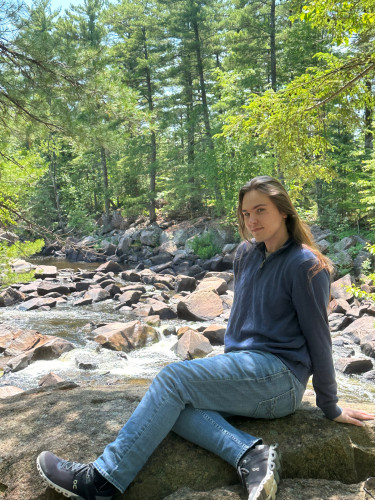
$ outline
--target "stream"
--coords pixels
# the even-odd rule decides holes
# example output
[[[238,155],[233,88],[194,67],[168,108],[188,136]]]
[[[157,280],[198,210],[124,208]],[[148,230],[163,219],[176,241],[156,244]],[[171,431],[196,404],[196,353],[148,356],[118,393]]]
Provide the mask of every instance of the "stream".
[[[125,315],[117,310],[118,302],[111,299],[85,306],[72,307],[73,297],[68,297],[68,301],[49,310],[20,311],[18,306],[0,308],[0,323],[9,323],[23,329],[34,329],[41,333],[65,338],[75,345],[74,349],[64,354],[58,360],[36,361],[21,371],[4,374],[0,379],[0,386],[13,385],[25,390],[37,387],[40,379],[51,371],[66,380],[73,381],[81,385],[110,385],[125,381],[140,380],[151,381],[162,367],[180,359],[170,350],[177,340],[175,335],[165,336],[162,332],[166,326],[178,327],[187,325],[196,328],[210,323],[194,322],[179,319],[162,321],[161,327],[157,328],[159,341],[145,347],[126,354],[102,348],[90,337],[89,323],[97,324],[118,321],[125,322],[136,318],[130,315]],[[337,371],[337,378],[339,389],[339,397],[351,402],[364,402],[375,403],[375,383],[366,382],[359,376],[347,376]],[[99,264],[74,263],[61,259],[43,259],[33,260],[33,264],[54,265],[60,270],[65,269],[77,271],[78,269],[95,270]],[[79,361],[89,362],[93,365],[93,369],[82,369],[77,366]],[[216,347],[210,356],[223,352],[224,347]],[[152,286],[146,286],[149,292],[158,293]],[[308,387],[312,389],[311,380]]]

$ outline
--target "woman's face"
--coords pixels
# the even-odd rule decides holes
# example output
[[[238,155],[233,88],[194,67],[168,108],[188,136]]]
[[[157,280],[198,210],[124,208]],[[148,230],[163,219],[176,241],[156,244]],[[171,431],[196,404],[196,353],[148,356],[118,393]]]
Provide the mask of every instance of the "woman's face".
[[[289,237],[285,222],[286,220],[286,215],[280,212],[270,197],[257,190],[253,190],[245,193],[242,203],[242,213],[247,230],[250,232],[257,242],[264,242],[268,252],[274,252],[284,244]]]

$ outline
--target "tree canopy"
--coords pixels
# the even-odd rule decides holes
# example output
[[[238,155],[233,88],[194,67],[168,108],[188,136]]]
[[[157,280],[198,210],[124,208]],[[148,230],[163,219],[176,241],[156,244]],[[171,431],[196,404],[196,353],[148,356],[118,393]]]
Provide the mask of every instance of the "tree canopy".
[[[184,218],[205,214],[233,217],[238,187],[254,175],[269,174],[279,178],[291,192],[304,217],[326,225],[345,227],[362,226],[364,230],[374,231],[375,219],[374,198],[375,165],[373,146],[375,7],[372,0],[345,1],[255,0],[121,0],[114,2],[87,0],[62,12],[53,11],[48,0],[35,0],[29,7],[20,0],[0,0],[2,16],[0,27],[0,221],[4,226],[21,217],[52,230],[89,233],[100,216],[105,222],[116,209],[131,218],[146,214],[153,222],[159,215]]]

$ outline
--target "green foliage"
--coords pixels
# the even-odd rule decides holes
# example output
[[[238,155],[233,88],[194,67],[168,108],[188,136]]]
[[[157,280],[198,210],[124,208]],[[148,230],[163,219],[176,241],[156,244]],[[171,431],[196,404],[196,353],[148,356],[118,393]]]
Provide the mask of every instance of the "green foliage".
[[[44,245],[44,240],[40,239],[33,242],[28,241],[15,243],[11,245],[4,243],[0,243],[0,288],[3,288],[17,282],[26,282],[32,280],[35,271],[31,271],[28,273],[16,273],[12,270],[11,263],[18,258],[24,259],[40,251]]]
[[[191,240],[190,245],[195,254],[199,256],[202,259],[209,259],[214,256],[221,252],[221,248],[215,243],[215,235],[214,231],[210,230],[204,233],[200,236],[196,236]]]

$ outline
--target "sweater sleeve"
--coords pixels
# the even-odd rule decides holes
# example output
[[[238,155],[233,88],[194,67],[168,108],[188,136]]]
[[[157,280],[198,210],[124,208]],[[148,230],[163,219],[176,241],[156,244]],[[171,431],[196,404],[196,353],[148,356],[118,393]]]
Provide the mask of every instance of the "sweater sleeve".
[[[337,405],[337,388],[336,379],[332,356],[332,345],[327,314],[327,307],[329,300],[330,281],[328,272],[324,269],[312,277],[308,275],[311,268],[311,261],[306,261],[299,266],[294,275],[292,294],[292,299],[301,329],[306,341],[312,365],[313,385],[316,395],[316,404],[329,419],[333,419],[341,414],[341,410]]]

